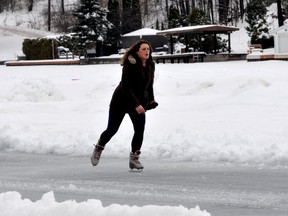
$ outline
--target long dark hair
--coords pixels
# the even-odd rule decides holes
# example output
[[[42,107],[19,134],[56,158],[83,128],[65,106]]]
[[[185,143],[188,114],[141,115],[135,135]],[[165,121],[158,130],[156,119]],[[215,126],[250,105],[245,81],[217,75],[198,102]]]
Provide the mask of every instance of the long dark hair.
[[[123,66],[125,62],[127,62],[129,56],[132,55],[135,59],[139,59],[138,54],[137,56],[137,51],[139,51],[140,47],[142,44],[146,44],[148,45],[150,49],[148,61],[152,61],[152,48],[149,42],[145,40],[140,40],[136,42],[125,52],[125,53],[123,57],[121,58],[120,63]]]

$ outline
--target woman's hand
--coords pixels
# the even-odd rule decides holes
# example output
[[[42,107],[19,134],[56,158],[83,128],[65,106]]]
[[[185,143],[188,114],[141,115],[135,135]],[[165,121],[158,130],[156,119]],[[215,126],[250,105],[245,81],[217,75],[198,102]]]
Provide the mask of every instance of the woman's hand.
[[[145,110],[142,105],[140,105],[135,108],[137,113],[140,114],[145,113]]]

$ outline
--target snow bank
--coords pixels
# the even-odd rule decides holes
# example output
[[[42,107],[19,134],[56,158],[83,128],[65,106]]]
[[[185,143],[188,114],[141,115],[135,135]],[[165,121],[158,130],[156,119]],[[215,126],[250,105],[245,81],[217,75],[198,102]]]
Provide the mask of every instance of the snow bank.
[[[122,205],[114,204],[104,207],[100,201],[91,199],[84,202],[77,203],[77,202],[73,200],[69,200],[59,203],[55,201],[54,193],[50,192],[43,195],[42,199],[34,202],[28,199],[22,199],[20,194],[17,192],[7,192],[0,194],[0,215],[11,216],[19,215],[24,216],[29,216],[33,215],[42,216],[49,216],[47,215],[60,216],[66,215],[73,216],[86,215],[109,216],[116,216],[123,215],[128,216],[132,215],[145,216],[149,215],[158,216],[189,216],[210,216],[209,212],[199,210],[201,209],[197,206],[189,209],[182,206],[173,207],[171,206],[163,206],[149,205],[141,207],[135,206]]]
[[[158,64],[155,80],[155,95],[159,105],[157,109],[147,112],[147,122],[143,147],[143,158],[189,161],[199,163],[223,163],[238,164],[284,166],[288,166],[288,118],[287,114],[288,100],[288,73],[284,70],[288,67],[288,62],[282,61],[252,62],[232,62],[191,64]],[[107,125],[109,104],[111,96],[121,77],[121,65],[55,66],[13,67],[0,66],[0,150],[26,152],[30,153],[89,156],[93,149],[93,145]],[[133,130],[129,117],[127,115],[119,130],[106,147],[103,157],[124,158],[129,154]]]

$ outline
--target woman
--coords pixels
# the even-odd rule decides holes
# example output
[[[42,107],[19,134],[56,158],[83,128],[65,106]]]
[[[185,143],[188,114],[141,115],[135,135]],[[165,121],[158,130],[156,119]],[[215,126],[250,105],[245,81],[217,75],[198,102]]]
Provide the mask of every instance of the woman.
[[[141,147],[142,145],[146,119],[145,114],[146,110],[153,109],[159,105],[154,99],[153,85],[154,79],[155,63],[152,58],[152,50],[150,45],[147,41],[141,40],[132,45],[127,52],[126,52],[121,60],[122,70],[122,77],[120,82],[113,94],[110,104],[108,123],[107,129],[101,134],[100,138],[95,146],[91,159],[92,166],[96,166],[99,162],[100,156],[106,145],[109,141],[117,132],[126,113],[128,114],[133,124],[134,130],[134,135],[131,144],[131,150],[129,164],[130,169],[144,169],[143,165],[139,161],[139,156],[141,153]]]

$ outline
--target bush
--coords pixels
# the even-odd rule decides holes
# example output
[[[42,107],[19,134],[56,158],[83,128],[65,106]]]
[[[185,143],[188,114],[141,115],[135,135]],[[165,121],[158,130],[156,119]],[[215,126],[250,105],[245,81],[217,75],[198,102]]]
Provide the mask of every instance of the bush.
[[[57,44],[56,40],[52,39],[48,39],[43,38],[39,39],[26,39],[24,40],[22,50],[25,55],[27,60],[40,60],[49,59],[58,58],[57,49]]]

